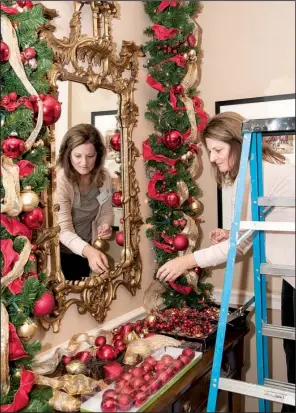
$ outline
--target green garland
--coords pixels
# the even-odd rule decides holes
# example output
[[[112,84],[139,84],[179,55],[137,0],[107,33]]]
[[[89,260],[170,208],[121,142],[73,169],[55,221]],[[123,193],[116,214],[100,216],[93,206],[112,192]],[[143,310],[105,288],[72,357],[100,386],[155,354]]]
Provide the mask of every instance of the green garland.
[[[200,51],[197,45],[189,46],[187,39],[194,31],[195,25],[192,19],[200,9],[200,5],[198,1],[183,2],[176,5],[164,7],[163,12],[158,12],[158,8],[164,2],[156,1],[146,1],[143,6],[152,23],[169,29],[173,28],[178,30],[174,36],[165,40],[159,40],[155,34],[153,27],[149,27],[143,32],[150,38],[142,48],[148,59],[146,67],[149,75],[164,87],[163,91],[159,92],[156,99],[148,101],[145,118],[153,123],[155,132],[149,136],[148,143],[154,155],[161,155],[174,160],[179,159],[190,150],[189,146],[186,142],[176,149],[172,150],[165,146],[159,137],[172,130],[176,130],[184,134],[191,126],[189,118],[186,110],[175,110],[172,106],[169,92],[171,88],[180,85],[187,71],[186,67],[179,66],[175,62],[166,60],[177,55],[183,55],[193,49],[198,55]],[[180,228],[173,224],[174,220],[182,219],[185,214],[195,218],[195,212],[191,209],[189,200],[185,201],[181,207],[177,209],[171,208],[164,202],[151,197],[148,192],[147,199],[153,214],[145,221],[150,225],[146,233],[147,237],[153,241],[163,232],[170,237],[180,233]],[[146,168],[147,176],[150,180],[156,170],[164,175],[164,180],[156,184],[156,189],[159,193],[172,191],[177,192],[177,182],[185,182],[189,192],[189,198],[197,198],[202,196],[202,191],[193,179],[187,169],[190,164],[179,161],[175,163],[173,175],[171,166],[166,163],[153,160],[146,160]],[[204,281],[210,276],[209,270],[204,270],[202,275],[198,279],[198,293],[192,292],[187,295],[182,294],[164,283],[166,290],[163,295],[164,303],[170,307],[180,307],[185,304],[192,307],[199,308],[204,300],[208,303],[212,302],[211,295],[213,285]],[[168,260],[177,257],[177,253],[168,253],[164,249],[154,246],[155,254],[158,268]],[[196,89],[190,89],[187,94],[190,98],[197,97]],[[180,277],[176,282],[181,285],[186,285],[185,277]],[[177,107],[184,106],[183,102],[177,94]],[[196,124],[201,126],[202,120],[197,112],[196,117]]]

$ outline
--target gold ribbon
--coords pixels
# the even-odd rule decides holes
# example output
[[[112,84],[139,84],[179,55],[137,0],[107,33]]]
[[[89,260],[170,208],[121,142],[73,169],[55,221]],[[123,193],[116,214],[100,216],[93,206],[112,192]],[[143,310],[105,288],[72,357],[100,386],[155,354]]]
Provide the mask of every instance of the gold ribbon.
[[[180,205],[181,205],[188,199],[189,195],[189,190],[187,185],[184,181],[181,181],[177,182],[177,187],[178,193],[180,196]]]
[[[53,355],[49,356],[46,360],[42,360],[42,354],[36,357],[33,364],[33,372],[40,375],[50,374],[54,372],[59,363],[61,359],[64,355],[71,357],[75,356],[78,352],[83,351],[89,350],[94,348],[95,337],[98,335],[105,335],[107,344],[112,341],[112,333],[104,330],[99,330],[95,336],[90,336],[86,333],[80,333],[73,335],[66,348],[60,348],[55,351]]]
[[[7,16],[1,14],[1,32],[2,40],[9,46],[10,50],[9,62],[11,66],[15,73],[22,83],[30,95],[34,95],[37,97],[38,111],[38,116],[36,125],[34,129],[31,133],[25,144],[25,150],[29,151],[34,143],[41,129],[43,122],[43,104],[37,92],[28,79],[23,66],[17,38],[15,30],[13,27],[11,22]]]
[[[62,412],[71,412],[80,411],[81,401],[72,396],[68,394],[58,390],[54,390],[52,398],[49,400],[49,404],[54,410]]]
[[[9,319],[7,310],[3,303],[1,303],[1,394],[6,395],[9,391],[10,387],[9,364],[8,358],[9,356]]]
[[[63,390],[71,395],[78,395],[87,393],[91,393],[94,389],[104,387],[102,384],[102,380],[98,381],[86,376],[82,374],[76,375],[64,375],[56,378],[52,378],[39,375],[35,375],[35,384],[46,386],[48,386],[55,390]]]
[[[29,239],[23,236],[16,237],[16,239],[25,239],[25,243],[24,247],[19,256],[18,260],[15,264],[13,268],[8,274],[1,278],[1,289],[5,288],[12,282],[23,275],[23,273],[24,267],[27,262],[28,261],[31,250],[32,247],[30,242]]]
[[[187,249],[183,251],[179,251],[178,255],[180,256],[184,256],[185,255],[193,252],[196,246],[196,242],[198,238],[198,229],[194,219],[189,216],[185,214],[184,218],[188,221],[182,233],[183,234],[187,236],[189,243]],[[184,275],[189,286],[191,286],[196,293],[198,292],[197,282],[198,280],[197,274],[192,270],[188,271],[187,271]]]
[[[190,173],[190,175],[193,180],[197,178],[199,171],[200,167],[199,156],[198,154],[194,153],[191,163],[190,167],[186,170]]]
[[[4,201],[3,205],[1,202],[1,213],[5,213],[13,217],[17,216],[21,213],[22,209],[22,203],[20,195],[19,169],[19,168],[11,158],[1,155],[1,173],[3,177],[3,185],[5,192]]]
[[[197,141],[197,126],[194,108],[194,105],[191,98],[187,94],[190,88],[194,86],[197,80],[197,74],[198,76],[197,67],[197,61],[188,61],[188,69],[186,74],[184,78],[181,83],[184,89],[184,95],[180,95],[180,98],[185,105],[190,124],[191,128],[191,135],[188,141],[193,142]]]

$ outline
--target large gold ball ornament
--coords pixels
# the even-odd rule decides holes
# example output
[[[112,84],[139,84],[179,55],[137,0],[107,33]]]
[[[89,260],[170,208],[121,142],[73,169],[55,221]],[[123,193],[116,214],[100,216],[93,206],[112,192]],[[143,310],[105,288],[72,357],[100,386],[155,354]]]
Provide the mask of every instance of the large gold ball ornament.
[[[92,246],[98,250],[103,250],[105,249],[107,245],[106,241],[98,237],[94,242]]]
[[[189,57],[191,58],[196,56],[196,51],[193,49],[191,49],[188,54]]]
[[[72,375],[85,374],[86,372],[86,365],[82,362],[79,360],[72,360],[66,365],[66,369],[67,373]]]
[[[190,204],[190,208],[193,212],[197,214],[200,213],[202,208],[201,205],[200,201],[199,201],[196,199],[194,199]]]
[[[21,326],[17,329],[17,333],[20,339],[25,342],[30,340],[34,335],[37,329],[37,327],[35,323],[32,320],[28,319],[27,319],[22,326]]]
[[[30,186],[28,186],[24,188],[25,189],[21,192],[20,196],[22,204],[22,209],[24,212],[28,212],[32,211],[38,206],[39,202],[39,198],[37,194],[33,191],[32,190]]]
[[[153,314],[148,314],[146,318],[147,322],[150,323],[154,322],[156,318]]]

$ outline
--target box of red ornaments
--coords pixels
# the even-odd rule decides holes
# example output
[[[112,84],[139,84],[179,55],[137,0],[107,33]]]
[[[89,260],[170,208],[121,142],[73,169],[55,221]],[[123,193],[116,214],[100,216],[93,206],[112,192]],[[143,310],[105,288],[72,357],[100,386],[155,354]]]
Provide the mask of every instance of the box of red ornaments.
[[[168,347],[164,347],[152,353],[152,355],[147,357],[142,363],[123,372],[121,376],[113,383],[81,404],[80,411],[85,412],[121,412],[125,411],[132,412],[142,411],[152,404],[155,400],[177,381],[199,361],[202,357],[202,353],[195,351],[190,348]]]

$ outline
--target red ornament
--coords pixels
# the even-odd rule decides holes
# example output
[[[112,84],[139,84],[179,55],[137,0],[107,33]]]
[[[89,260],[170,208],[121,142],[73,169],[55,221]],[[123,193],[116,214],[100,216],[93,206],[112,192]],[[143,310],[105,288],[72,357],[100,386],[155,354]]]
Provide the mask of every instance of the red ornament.
[[[72,357],[64,355],[61,360],[64,365],[67,365],[71,360],[72,362]]]
[[[116,352],[114,347],[110,345],[107,344],[102,346],[97,350],[96,355],[96,357],[101,360],[114,360],[116,357]]]
[[[37,317],[43,317],[49,315],[53,310],[55,306],[55,301],[53,296],[51,292],[47,291],[35,302],[33,310],[33,314]]]
[[[178,251],[182,251],[186,249],[188,247],[189,243],[187,236],[183,234],[177,234],[173,239],[173,244],[174,248]]]
[[[101,402],[101,406],[102,412],[117,412],[117,402],[112,398],[106,398]]]
[[[123,246],[124,244],[124,235],[123,231],[119,231],[121,232],[117,232],[116,235],[116,241],[119,246]]]
[[[173,130],[166,133],[163,138],[162,141],[167,148],[173,150],[179,148],[183,143],[183,137],[182,133],[176,130]]]
[[[194,35],[193,34],[189,34],[187,38],[188,45],[191,47],[194,47],[196,43],[196,39]]]
[[[5,156],[9,157],[14,159],[20,157],[23,153],[25,149],[25,145],[24,141],[18,138],[11,136],[10,136],[2,142],[2,149]]]
[[[116,361],[112,361],[107,363],[103,366],[104,372],[104,379],[109,379],[110,381],[114,381],[118,379],[121,375],[123,372],[123,366],[117,362]]]
[[[77,360],[81,361],[82,363],[86,363],[91,360],[92,357],[90,353],[86,351],[80,351],[82,352],[78,352],[75,356],[74,359]]]
[[[34,48],[30,47],[28,48],[26,48],[23,52],[24,57],[28,60],[36,57],[36,50]]]
[[[132,408],[133,404],[133,399],[130,395],[126,394],[121,394],[118,398],[117,402],[118,402],[119,411],[128,411]]]
[[[54,124],[60,117],[61,113],[61,105],[53,96],[49,95],[40,94],[39,96],[43,103],[43,124],[47,126]],[[37,102],[34,106],[34,112],[37,117],[38,111],[38,107]]]
[[[33,8],[34,4],[30,1],[17,1],[18,6],[22,8],[27,7],[29,9]]]
[[[27,227],[28,228],[32,230],[37,229],[43,224],[44,219],[44,215],[43,211],[40,207],[36,207],[35,209],[29,212],[24,213],[21,217],[21,220]]]
[[[8,46],[5,42],[1,41],[0,57],[0,61],[3,62],[7,62],[9,59],[10,54],[10,50]]]
[[[106,337],[104,336],[98,336],[97,338],[96,336],[95,342],[95,346],[99,347],[105,345],[106,343]]]
[[[120,133],[115,133],[110,139],[110,144],[113,150],[118,151],[122,150],[121,149],[121,140]]]
[[[176,85],[174,88],[175,93],[178,94],[182,94],[184,90],[184,89],[183,85],[179,84],[180,85]]]
[[[185,348],[182,352],[182,354],[189,358],[191,360],[193,359],[195,355],[194,351],[190,348]]]
[[[118,395],[118,393],[113,389],[109,389],[105,391],[104,392],[102,396],[103,400],[108,399],[106,398],[111,398],[115,400],[117,399]]]
[[[9,99],[12,101],[16,101],[18,96],[16,92],[10,92],[8,95]]]
[[[197,267],[194,268],[195,273],[199,276],[201,276],[203,273],[204,269],[197,266]]]
[[[122,191],[116,191],[118,192],[114,192],[112,196],[112,203],[114,206],[121,207],[122,205],[122,199],[121,201],[122,195]]]
[[[175,208],[179,207],[180,203],[180,198],[179,194],[173,191],[171,191],[167,193],[165,197],[165,203],[171,208]]]

